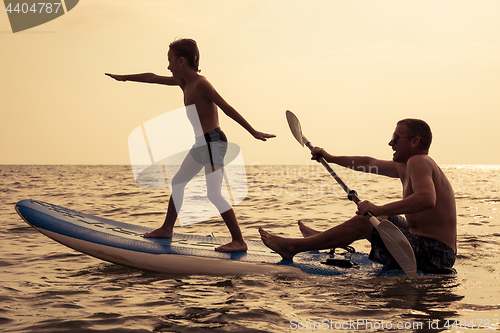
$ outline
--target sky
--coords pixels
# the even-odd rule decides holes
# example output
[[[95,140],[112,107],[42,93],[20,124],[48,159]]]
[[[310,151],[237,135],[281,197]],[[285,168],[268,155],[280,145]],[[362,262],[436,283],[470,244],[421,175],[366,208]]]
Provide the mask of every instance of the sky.
[[[276,138],[263,142],[256,140],[240,126],[221,112],[220,117],[221,126],[231,142],[239,144],[245,164],[307,164],[310,153],[295,141],[287,125],[285,111],[292,110],[300,120],[304,136],[333,155],[367,155],[382,159],[392,159],[392,151],[388,144],[398,120],[409,117],[424,119],[431,126],[434,138],[429,155],[440,164],[500,164],[500,155],[496,146],[500,139],[500,100],[498,93],[500,86],[500,1],[468,0],[417,1],[397,0],[275,0],[236,1],[232,0],[84,0],[66,14],[50,22],[22,32],[12,33],[6,11],[0,12],[0,164],[130,164],[128,138],[132,131],[149,120],[183,106],[182,91],[177,87],[114,81],[103,73],[127,74],[149,72],[168,76],[166,55],[169,43],[178,38],[194,38],[200,48],[200,69],[221,95],[257,130],[277,134]]]

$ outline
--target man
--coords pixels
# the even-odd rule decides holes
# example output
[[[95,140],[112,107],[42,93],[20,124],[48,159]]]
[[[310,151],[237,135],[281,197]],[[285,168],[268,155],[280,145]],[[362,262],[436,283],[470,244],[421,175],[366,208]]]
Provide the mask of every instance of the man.
[[[452,186],[440,168],[427,154],[432,140],[432,133],[426,122],[416,119],[406,119],[399,121],[389,145],[394,149],[393,161],[385,161],[367,157],[332,156],[323,149],[316,147],[312,149],[313,160],[320,154],[330,163],[334,163],[345,167],[352,167],[356,170],[377,170],[378,174],[401,179],[403,199],[380,206],[368,201],[361,202],[358,207],[357,215],[344,223],[322,232],[307,227],[299,221],[299,226],[304,238],[294,239],[272,235],[259,227],[262,240],[270,248],[277,252],[285,259],[292,259],[295,254],[305,251],[344,247],[363,237],[372,243],[370,258],[391,268],[400,268],[397,263],[387,250],[377,231],[365,216],[368,211],[380,219],[387,219],[400,228],[411,244],[416,256],[418,269],[425,272],[437,272],[449,269],[453,266],[456,256],[456,207]],[[399,215],[404,214],[406,219]]]

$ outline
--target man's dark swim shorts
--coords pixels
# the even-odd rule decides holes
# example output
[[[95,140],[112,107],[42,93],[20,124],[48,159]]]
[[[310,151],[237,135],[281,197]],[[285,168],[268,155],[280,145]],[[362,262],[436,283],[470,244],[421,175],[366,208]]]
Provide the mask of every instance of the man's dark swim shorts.
[[[399,228],[406,237],[411,245],[414,251],[417,263],[417,269],[427,273],[436,273],[448,270],[453,266],[456,258],[455,252],[447,245],[435,240],[425,237],[413,234],[409,230],[406,219],[400,216],[389,216],[388,220]],[[376,228],[373,228],[372,237],[371,241],[372,247],[369,258],[374,261],[385,265],[391,269],[400,269],[399,265],[389,252],[383,242]]]
[[[196,141],[194,145],[190,150],[190,154],[196,162],[202,165],[209,165],[214,166],[216,165],[222,167],[224,164],[224,159],[227,149],[227,138],[223,131],[219,127],[206,133],[202,136],[196,137]]]

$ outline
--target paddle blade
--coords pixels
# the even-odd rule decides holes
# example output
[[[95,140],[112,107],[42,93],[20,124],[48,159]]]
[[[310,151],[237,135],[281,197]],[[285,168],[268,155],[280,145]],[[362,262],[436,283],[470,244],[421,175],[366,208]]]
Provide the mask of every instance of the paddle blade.
[[[286,113],[286,117],[291,131],[293,135],[299,143],[303,146],[304,146],[304,144],[302,132],[299,120],[298,119],[291,111],[287,110]]]
[[[407,239],[397,226],[386,220],[382,220],[376,227],[377,230],[388,250],[406,274],[411,280],[415,277],[417,270],[416,259],[412,248]]]

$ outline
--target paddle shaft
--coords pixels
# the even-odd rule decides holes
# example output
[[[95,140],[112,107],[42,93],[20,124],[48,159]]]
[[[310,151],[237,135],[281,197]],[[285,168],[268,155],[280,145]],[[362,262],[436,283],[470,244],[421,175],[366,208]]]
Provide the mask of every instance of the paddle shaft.
[[[360,203],[360,199],[358,198],[357,194],[354,190],[350,190],[349,188],[330,166],[323,156],[318,156],[316,160],[325,167],[329,173],[339,184],[348,195],[348,199],[352,201],[357,205]],[[311,151],[313,147],[310,141],[306,137],[302,135],[303,142],[305,142],[305,144]],[[366,212],[366,217],[368,218],[374,223],[372,220],[373,216],[370,212]]]

